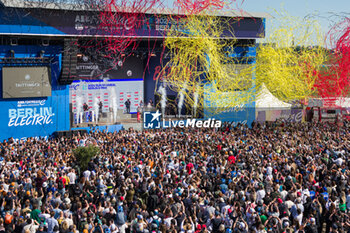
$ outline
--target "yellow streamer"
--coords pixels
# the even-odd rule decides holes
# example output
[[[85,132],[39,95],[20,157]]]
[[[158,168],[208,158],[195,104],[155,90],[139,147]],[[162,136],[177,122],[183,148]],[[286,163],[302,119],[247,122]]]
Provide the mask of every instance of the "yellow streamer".
[[[325,50],[322,46],[324,45],[324,38],[317,21],[308,19],[302,19],[289,16],[285,12],[278,16],[279,20],[269,33],[263,44],[259,45],[257,50],[256,81],[256,87],[259,88],[264,83],[270,92],[280,99],[286,101],[300,100],[313,95],[314,91],[313,86],[322,65],[325,61],[326,57]]]
[[[158,80],[166,80],[168,87],[178,93],[182,92],[185,96],[185,105],[190,108],[196,105],[199,109],[204,107],[204,98],[211,100],[214,104],[210,110],[212,111],[219,112],[224,108],[250,102],[253,95],[240,92],[236,90],[249,90],[252,86],[252,81],[251,79],[253,70],[251,66],[236,65],[236,58],[227,56],[226,50],[234,47],[236,40],[233,36],[230,40],[225,40],[219,39],[223,33],[223,29],[227,30],[229,27],[229,22],[219,18],[210,16],[201,15],[199,16],[190,16],[186,19],[182,19],[179,23],[183,27],[181,31],[177,30],[169,30],[166,38],[164,42],[170,53],[170,61],[163,66],[164,71],[159,73]],[[215,91],[208,93],[204,86],[209,83]],[[170,70],[170,72],[165,72],[165,70]]]
[[[281,14],[277,27],[273,28],[264,42],[257,47],[256,65],[249,65],[244,61],[227,55],[235,48],[237,39],[233,37],[228,40],[220,39],[224,29],[228,29],[231,22],[225,21],[221,18],[203,15],[189,16],[180,20],[181,30],[176,29],[168,30],[164,43],[169,50],[170,60],[163,67],[163,71],[159,73],[158,80],[164,80],[170,89],[178,93],[182,93],[185,100],[184,104],[189,108],[195,106],[199,109],[206,107],[205,100],[210,100],[211,104],[208,110],[215,114],[233,107],[242,107],[255,101],[257,91],[264,85],[278,98],[285,101],[293,101],[307,98],[314,93],[313,87],[319,71],[326,58],[325,51],[322,47],[323,43],[323,37],[319,26],[316,21],[308,20],[302,20]]]

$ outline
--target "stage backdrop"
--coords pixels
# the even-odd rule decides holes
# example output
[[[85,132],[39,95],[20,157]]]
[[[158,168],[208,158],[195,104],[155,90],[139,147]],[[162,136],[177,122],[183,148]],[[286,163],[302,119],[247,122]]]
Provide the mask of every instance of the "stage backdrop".
[[[116,122],[120,122],[121,117],[120,114],[125,114],[126,109],[125,102],[129,99],[131,103],[130,108],[130,113],[136,113],[139,106],[140,102],[144,98],[143,91],[143,79],[130,79],[124,80],[121,79],[117,80],[105,80],[75,81],[70,86],[70,104],[71,128],[80,127],[87,124],[116,124]]]

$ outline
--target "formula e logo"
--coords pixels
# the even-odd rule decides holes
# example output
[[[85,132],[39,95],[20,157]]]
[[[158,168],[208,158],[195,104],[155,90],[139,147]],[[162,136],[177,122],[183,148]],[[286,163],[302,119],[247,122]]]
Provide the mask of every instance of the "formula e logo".
[[[161,126],[161,121],[160,116],[161,118],[161,114],[158,109],[157,112],[144,112],[144,129],[159,129]]]

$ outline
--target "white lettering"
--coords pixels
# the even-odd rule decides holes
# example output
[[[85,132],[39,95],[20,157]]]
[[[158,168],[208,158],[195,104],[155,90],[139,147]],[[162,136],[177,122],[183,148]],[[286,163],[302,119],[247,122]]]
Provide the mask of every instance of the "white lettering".
[[[42,121],[44,120],[44,116],[38,116],[37,120],[36,121],[37,126],[38,125],[42,125]]]
[[[173,127],[176,127],[178,123],[178,121],[173,121],[171,122]]]
[[[17,116],[16,111],[16,109],[9,109],[9,118],[13,118]]]
[[[26,118],[23,117],[20,122],[20,126],[21,126],[25,125]]]
[[[15,126],[19,126],[18,120],[19,122],[19,117],[17,117],[15,121],[14,127]]]
[[[35,118],[31,116],[29,117],[28,117],[26,121],[26,125],[30,125],[31,123],[31,118]]]
[[[20,108],[17,110],[18,116],[19,117],[24,117],[25,115],[25,109],[24,108]]]
[[[8,124],[9,127],[15,126],[20,126],[39,125],[45,125],[52,124],[53,122],[53,118],[54,114],[51,114],[47,115],[39,115],[20,117],[22,116],[12,117],[10,118]]]
[[[51,116],[53,115],[48,115],[50,116],[47,116],[45,123],[48,124],[52,123],[52,119]]]
[[[33,112],[33,109],[29,108],[25,108],[25,116],[32,116]]]
[[[8,125],[10,127],[14,125],[14,122],[15,118],[10,118]]]
[[[203,122],[203,127],[205,128],[209,128],[210,126],[211,119],[209,117],[209,119]]]
[[[196,127],[200,128],[204,127],[206,128],[213,127],[218,128],[216,127],[221,127],[222,123],[221,121],[210,118],[204,121],[202,120],[192,119],[182,120],[174,121],[170,119],[166,122],[163,118],[162,127],[165,128],[178,127],[182,128],[187,127]]]
[[[190,119],[192,120],[187,120],[186,128],[187,127],[191,127],[189,126],[194,127],[195,125],[196,119]]]
[[[183,128],[185,124],[184,125],[184,121],[180,121],[178,124],[178,126]]]
[[[215,125],[213,126],[216,128],[220,128],[222,126],[222,122],[220,121],[216,121]]]

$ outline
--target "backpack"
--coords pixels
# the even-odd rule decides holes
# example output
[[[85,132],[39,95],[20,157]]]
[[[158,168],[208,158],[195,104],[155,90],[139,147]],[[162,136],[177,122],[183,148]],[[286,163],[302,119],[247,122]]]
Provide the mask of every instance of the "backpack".
[[[125,221],[125,216],[122,206],[118,206],[117,210],[116,219],[116,224],[120,226],[125,224],[126,220]]]
[[[4,220],[5,224],[11,224],[13,219],[13,216],[9,214],[6,214],[5,217],[5,222]]]

